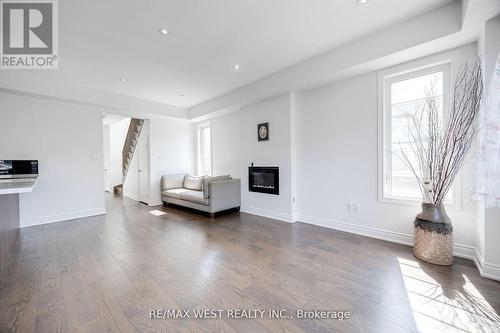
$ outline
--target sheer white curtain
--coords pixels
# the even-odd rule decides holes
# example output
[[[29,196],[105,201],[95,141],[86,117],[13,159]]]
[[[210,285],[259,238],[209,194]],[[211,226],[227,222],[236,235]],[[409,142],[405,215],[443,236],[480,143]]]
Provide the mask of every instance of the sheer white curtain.
[[[482,108],[481,123],[481,128],[479,136],[480,142],[479,150],[477,158],[476,183],[473,195],[473,198],[484,201],[487,207],[500,207],[500,55],[498,56],[492,80],[489,87],[487,96]]]

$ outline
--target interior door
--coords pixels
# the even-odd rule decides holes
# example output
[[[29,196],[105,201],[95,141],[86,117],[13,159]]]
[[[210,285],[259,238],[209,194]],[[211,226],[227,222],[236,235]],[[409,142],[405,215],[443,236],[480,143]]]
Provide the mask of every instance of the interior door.
[[[147,204],[149,201],[149,177],[148,170],[149,172],[148,157],[148,142],[147,137],[138,141],[137,149],[138,165],[139,197],[139,201]]]

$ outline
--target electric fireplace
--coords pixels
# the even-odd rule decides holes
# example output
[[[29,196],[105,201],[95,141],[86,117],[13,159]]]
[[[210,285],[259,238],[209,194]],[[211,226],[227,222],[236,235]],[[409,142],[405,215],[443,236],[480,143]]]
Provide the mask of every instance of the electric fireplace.
[[[249,168],[249,191],[253,192],[257,192],[270,194],[279,195],[279,167],[256,167],[252,164]]]

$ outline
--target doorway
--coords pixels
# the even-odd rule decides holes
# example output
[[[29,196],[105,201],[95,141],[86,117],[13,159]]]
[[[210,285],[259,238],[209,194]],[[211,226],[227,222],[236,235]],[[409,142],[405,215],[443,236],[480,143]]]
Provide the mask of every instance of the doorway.
[[[115,115],[107,114],[103,116],[103,159],[104,187],[105,191],[114,193],[115,196],[123,196],[145,204],[149,204],[150,181],[149,144],[149,121],[145,120]]]

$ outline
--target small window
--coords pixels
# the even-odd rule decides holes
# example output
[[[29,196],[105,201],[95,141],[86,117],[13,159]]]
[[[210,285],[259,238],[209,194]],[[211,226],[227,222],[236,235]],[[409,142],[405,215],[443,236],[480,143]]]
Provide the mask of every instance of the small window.
[[[198,174],[204,176],[206,175],[211,176],[212,174],[212,169],[211,146],[211,129],[210,124],[203,124],[198,127]]]
[[[412,134],[412,125],[418,116],[425,112],[425,104],[427,96],[431,97],[438,109],[441,122],[446,116],[444,112],[449,104],[450,83],[449,64],[447,64],[414,71],[383,76],[380,83],[382,87],[382,108],[383,112],[381,122],[382,128],[381,132],[382,140],[382,172],[381,176],[382,192],[382,199],[395,199],[413,201],[422,201],[422,195],[417,182],[412,172],[402,159],[403,153],[415,165],[417,165],[417,156],[412,148],[415,138]],[[451,203],[453,189],[451,189],[446,202]]]

